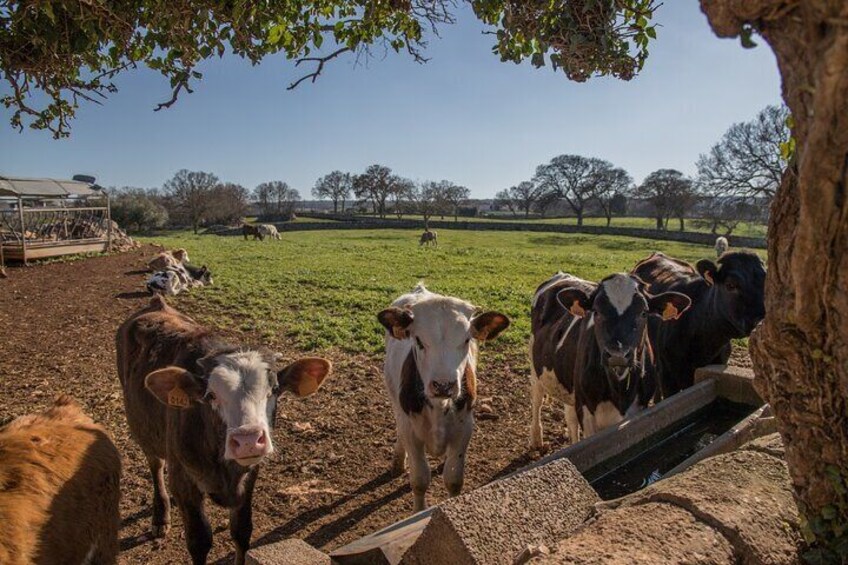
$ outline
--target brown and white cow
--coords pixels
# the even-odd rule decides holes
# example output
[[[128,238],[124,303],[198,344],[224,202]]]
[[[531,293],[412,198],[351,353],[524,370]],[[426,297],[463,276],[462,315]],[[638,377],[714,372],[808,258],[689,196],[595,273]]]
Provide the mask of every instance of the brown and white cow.
[[[654,393],[653,364],[647,325],[649,315],[657,315],[664,320],[676,319],[689,307],[690,301],[684,294],[669,292],[653,296],[645,291],[644,285],[638,278],[625,274],[614,274],[597,283],[586,281],[569,274],[560,272],[537,288],[532,304],[530,349],[532,414],[531,425],[531,448],[542,449],[541,405],[546,394],[564,402],[566,406],[566,420],[571,444],[579,440],[578,430],[582,428],[585,438],[646,408]]]
[[[34,563],[86,563],[109,564],[116,563],[119,546],[118,542],[121,465],[120,455],[104,429],[85,415],[73,399],[63,395],[49,408],[39,413],[20,417],[0,429],[0,522],[2,529],[0,536],[0,563],[7,565],[26,565]]]
[[[168,268],[181,266],[189,262],[187,251],[183,247],[169,251],[163,250],[148,263],[148,269],[152,272],[162,271]]]
[[[425,230],[420,237],[419,246],[429,245],[434,246],[438,246],[437,232],[426,229]]]
[[[302,358],[277,372],[272,354],[232,346],[170,306],[160,297],[154,297],[149,307],[133,314],[117,332],[118,372],[123,388],[126,413],[131,433],[141,447],[150,465],[154,490],[152,530],[155,537],[164,536],[170,525],[170,503],[164,480],[164,468],[167,461],[170,490],[183,518],[188,549],[194,563],[204,563],[212,544],[212,532],[204,511],[205,497],[230,510],[230,533],[236,545],[236,563],[243,564],[252,533],[251,499],[260,463],[274,451],[271,435],[279,396],[287,390],[301,397],[315,393],[330,370],[330,362],[320,358]]]
[[[397,432],[392,471],[399,476],[408,455],[415,512],[426,508],[425,496],[431,480],[431,472],[426,455],[445,458],[443,477],[450,496],[458,495],[462,489],[467,448],[474,428],[473,407],[477,389],[476,368],[479,342],[493,339],[509,326],[509,318],[497,312],[477,313],[477,308],[464,300],[432,293],[420,284],[413,291],[400,297],[378,315],[379,322],[387,329],[384,378],[395,416]]]

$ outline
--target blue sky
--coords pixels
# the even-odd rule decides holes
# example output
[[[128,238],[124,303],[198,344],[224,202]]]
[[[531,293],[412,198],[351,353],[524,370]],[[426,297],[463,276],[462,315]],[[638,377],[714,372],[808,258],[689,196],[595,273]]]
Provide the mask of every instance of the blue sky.
[[[0,175],[68,177],[77,172],[93,173],[102,185],[159,187],[180,168],[215,172],[221,179],[253,187],[266,180],[285,180],[307,196],[316,178],[334,169],[359,172],[371,163],[381,163],[414,180],[448,179],[471,188],[473,197],[486,197],[532,176],[535,166],[562,152],[605,158],[628,170],[637,181],[657,168],[677,168],[692,175],[697,156],[708,149],[733,122],[750,119],[765,105],[779,102],[780,84],[774,57],[766,45],[744,51],[737,41],[715,39],[695,0],[666,1],[655,16],[660,27],[644,72],[630,82],[596,78],[581,84],[569,82],[562,73],[499,61],[491,52],[492,38],[481,34],[482,26],[467,9],[460,12],[458,25],[444,27],[427,49],[428,63],[420,66],[408,57],[394,54],[355,66],[353,57],[332,62],[315,84],[305,83],[291,93],[284,88],[299,74],[285,58],[273,57],[256,67],[232,57],[205,63],[203,82],[170,109],[153,113],[153,106],[169,97],[167,80],[148,70],[131,71],[117,81],[120,90],[102,106],[86,105],[78,113],[70,140],[53,140],[49,133],[27,130],[20,134],[8,127],[9,110],[0,109]]]

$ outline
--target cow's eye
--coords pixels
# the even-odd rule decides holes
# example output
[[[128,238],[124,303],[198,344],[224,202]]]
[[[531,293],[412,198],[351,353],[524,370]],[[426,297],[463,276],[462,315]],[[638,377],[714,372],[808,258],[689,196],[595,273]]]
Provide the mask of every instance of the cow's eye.
[[[422,350],[426,349],[420,339],[416,336],[416,338],[415,338],[417,346]]]
[[[465,340],[465,344],[468,345],[470,342],[471,337],[470,339],[470,337]]]
[[[205,395],[205,400],[208,402],[213,402],[217,400],[217,398],[213,391],[207,391]]]

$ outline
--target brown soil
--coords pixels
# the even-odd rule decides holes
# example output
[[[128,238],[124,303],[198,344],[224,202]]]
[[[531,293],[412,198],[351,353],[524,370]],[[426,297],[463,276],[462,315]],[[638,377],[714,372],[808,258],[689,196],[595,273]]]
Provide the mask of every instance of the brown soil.
[[[188,561],[179,515],[174,510],[174,526],[166,540],[153,541],[147,535],[151,515],[149,474],[140,451],[128,435],[115,368],[114,333],[127,316],[150,300],[142,290],[144,262],[155,252],[151,246],[123,254],[9,270],[10,278],[0,281],[0,422],[42,408],[60,393],[69,393],[79,400],[89,414],[109,430],[124,458],[121,543],[123,563],[183,563]],[[383,389],[379,358],[333,353],[334,374],[316,395],[304,401],[286,398],[280,408],[275,433],[278,454],[262,468],[254,499],[254,546],[296,536],[326,552],[411,514],[412,500],[406,477],[392,478],[388,473],[394,436],[392,413]],[[478,419],[467,464],[466,490],[488,483],[529,463],[536,455],[527,453],[529,406],[526,363],[522,355],[491,365],[481,377],[480,394],[493,409],[495,419]],[[225,512],[209,504],[209,512],[215,535],[210,561],[229,562],[233,556]],[[543,411],[546,437],[554,449],[566,444],[562,407],[548,407]],[[447,498],[438,472],[428,495],[432,504]],[[239,334],[240,342],[258,343],[258,336]],[[289,359],[303,352],[283,351]]]

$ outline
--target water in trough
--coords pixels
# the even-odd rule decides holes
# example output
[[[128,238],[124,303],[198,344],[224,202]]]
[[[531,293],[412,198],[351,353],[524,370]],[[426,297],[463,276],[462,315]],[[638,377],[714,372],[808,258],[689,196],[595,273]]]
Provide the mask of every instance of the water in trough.
[[[709,404],[617,456],[583,474],[604,500],[611,500],[636,491],[658,480],[687,458],[708,445],[755,410],[753,406],[735,403],[719,397]]]

